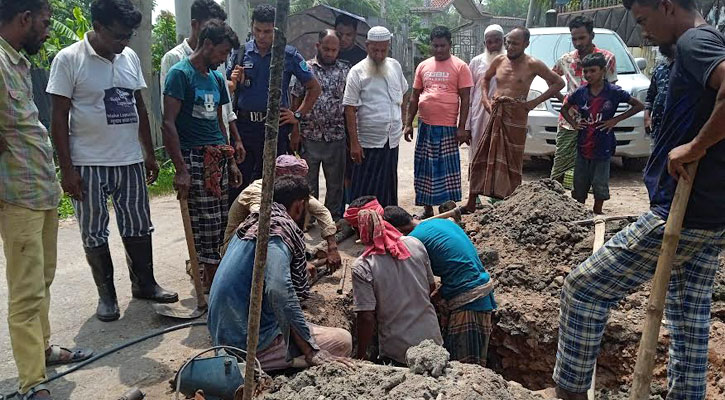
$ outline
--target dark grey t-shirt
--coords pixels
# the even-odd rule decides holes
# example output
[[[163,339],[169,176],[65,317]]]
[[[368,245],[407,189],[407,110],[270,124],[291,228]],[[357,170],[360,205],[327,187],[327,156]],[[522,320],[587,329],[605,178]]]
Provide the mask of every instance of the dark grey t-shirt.
[[[699,132],[712,113],[717,92],[707,86],[710,76],[716,67],[725,60],[725,37],[712,26],[704,25],[687,30],[678,40],[676,59],[671,71],[669,88],[660,133],[656,139],[654,148],[645,170],[644,180],[650,196],[650,208],[657,216],[667,219],[677,183],[668,173],[667,168],[668,154],[673,148],[691,141]],[[725,140],[709,148],[705,157],[700,161],[683,225],[688,228],[705,229],[718,229],[725,228]]]

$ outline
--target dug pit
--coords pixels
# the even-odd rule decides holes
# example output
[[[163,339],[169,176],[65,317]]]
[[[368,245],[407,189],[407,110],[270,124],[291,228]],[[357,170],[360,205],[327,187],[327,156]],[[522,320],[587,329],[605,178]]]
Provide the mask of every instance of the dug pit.
[[[498,305],[489,351],[488,369],[451,362],[442,380],[452,373],[461,390],[453,391],[433,378],[385,367],[365,367],[353,374],[337,366],[324,366],[301,372],[294,377],[277,377],[275,391],[264,398],[277,399],[298,391],[290,389],[308,381],[313,388],[299,394],[301,399],[426,398],[436,399],[445,387],[446,399],[488,398],[484,393],[500,393],[495,398],[531,398],[527,389],[537,390],[554,385],[551,377],[555,362],[558,326],[559,297],[564,279],[568,273],[592,253],[593,226],[573,223],[594,217],[584,206],[571,199],[561,185],[551,180],[541,180],[523,185],[505,200],[464,217],[464,226],[496,284],[495,295]],[[625,399],[630,385],[650,287],[645,284],[641,289],[629,295],[612,310],[605,332],[597,369],[597,387],[600,399]],[[336,294],[342,273],[320,279],[303,307],[311,323],[344,328],[354,332],[354,316],[349,282],[343,295]],[[717,274],[713,295],[708,378],[708,399],[722,399],[725,392],[725,256],[721,256],[721,267]],[[661,329],[652,394],[657,398],[665,398],[668,331]],[[611,237],[631,221],[607,222],[607,238]],[[349,260],[359,255],[361,250],[349,241],[341,246]]]

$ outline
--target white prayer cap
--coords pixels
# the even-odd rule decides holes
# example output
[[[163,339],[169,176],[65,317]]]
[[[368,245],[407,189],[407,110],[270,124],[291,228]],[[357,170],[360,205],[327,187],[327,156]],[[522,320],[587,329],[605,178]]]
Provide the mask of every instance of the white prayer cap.
[[[504,30],[503,29],[500,25],[496,24],[492,24],[487,27],[484,32],[484,39],[489,33],[494,32],[498,32],[502,35],[504,34]]]
[[[382,26],[374,26],[368,31],[367,36],[367,40],[373,42],[382,42],[391,40],[392,36],[391,32],[386,28]]]

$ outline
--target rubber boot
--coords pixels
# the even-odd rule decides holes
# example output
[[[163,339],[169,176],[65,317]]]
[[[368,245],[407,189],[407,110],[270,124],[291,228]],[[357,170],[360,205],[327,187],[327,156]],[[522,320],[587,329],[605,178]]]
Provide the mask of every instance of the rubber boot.
[[[96,314],[98,319],[105,322],[112,321],[119,319],[120,315],[115,288],[113,280],[113,265],[108,243],[100,246],[92,248],[84,248],[87,260],[90,265],[99,296],[98,304]]]
[[[132,285],[132,294],[134,298],[150,300],[161,303],[172,303],[178,301],[178,297],[177,293],[166,290],[160,287],[157,283],[154,276],[153,268],[152,240],[150,235],[138,237],[126,237],[122,238],[126,253],[128,267]]]

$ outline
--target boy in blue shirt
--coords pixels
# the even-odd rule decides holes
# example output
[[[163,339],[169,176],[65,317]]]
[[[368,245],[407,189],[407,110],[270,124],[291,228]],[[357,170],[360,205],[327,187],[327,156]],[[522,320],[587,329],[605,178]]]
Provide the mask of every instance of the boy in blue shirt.
[[[585,203],[590,187],[593,188],[595,203],[592,211],[596,214],[601,214],[604,201],[609,199],[609,183],[610,161],[615,152],[616,140],[613,129],[617,124],[643,110],[644,106],[641,102],[619,87],[608,82],[604,79],[607,62],[603,54],[594,53],[587,56],[582,60],[583,74],[587,83],[570,95],[561,110],[561,114],[578,132],[578,152],[574,173],[574,188],[571,196],[581,203]],[[619,104],[625,102],[631,106],[627,111],[615,117],[615,113]],[[575,121],[568,112],[573,107],[579,111],[579,119]]]

